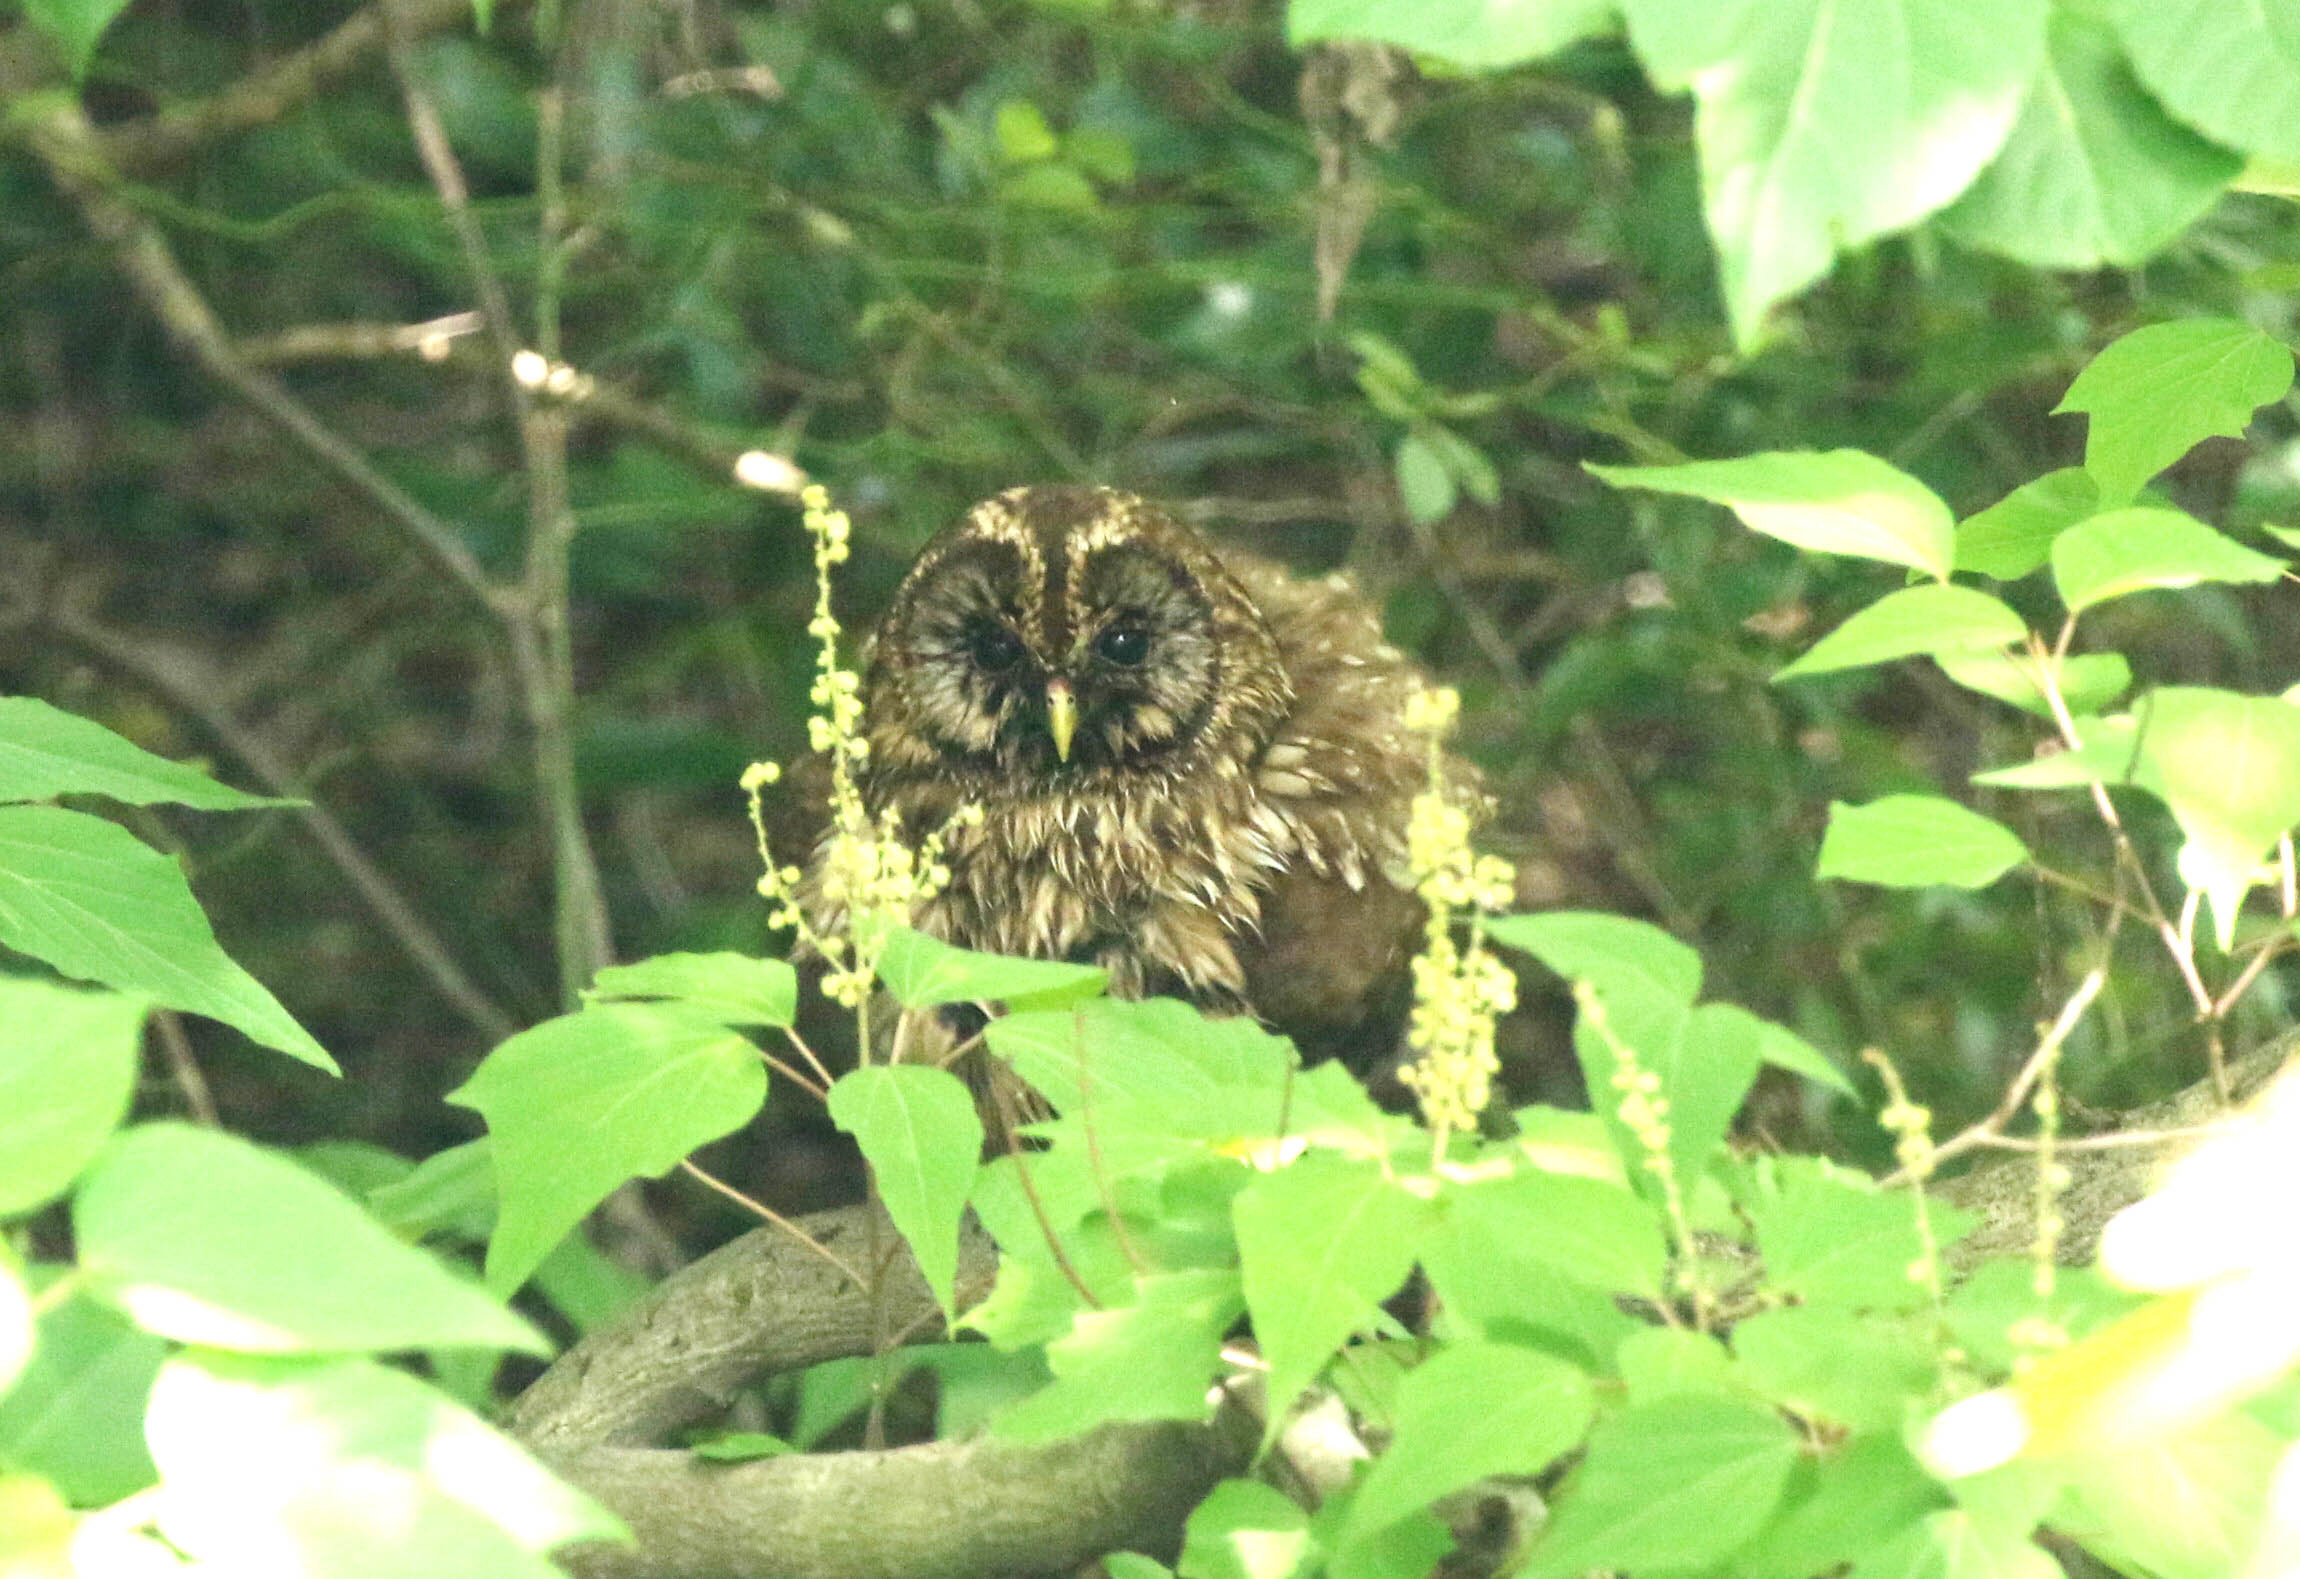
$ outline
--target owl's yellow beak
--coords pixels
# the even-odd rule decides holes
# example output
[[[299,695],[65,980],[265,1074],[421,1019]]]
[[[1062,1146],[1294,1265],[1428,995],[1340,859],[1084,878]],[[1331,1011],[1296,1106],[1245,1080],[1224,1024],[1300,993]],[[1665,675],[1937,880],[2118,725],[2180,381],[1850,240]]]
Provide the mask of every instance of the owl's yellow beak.
[[[1077,723],[1077,710],[1073,692],[1068,680],[1057,679],[1049,682],[1046,691],[1049,730],[1060,761],[1066,763],[1070,755]]]

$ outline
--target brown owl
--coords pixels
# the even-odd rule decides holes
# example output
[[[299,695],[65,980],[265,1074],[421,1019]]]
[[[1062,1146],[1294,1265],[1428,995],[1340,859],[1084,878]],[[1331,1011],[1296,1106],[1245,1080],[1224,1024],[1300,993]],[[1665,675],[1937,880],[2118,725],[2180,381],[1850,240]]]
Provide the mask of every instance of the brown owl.
[[[1424,912],[1400,874],[1410,801],[1425,783],[1425,747],[1402,726],[1402,704],[1422,683],[1347,580],[1296,581],[1270,562],[1221,550],[1142,499],[1109,489],[1029,486],[987,500],[925,547],[872,638],[862,680],[869,751],[858,777],[869,810],[896,809],[914,836],[945,825],[963,803],[982,807],[982,822],[949,829],[950,884],[914,918],[921,929],[969,948],[1103,965],[1119,995],[1176,994],[1215,1011],[1250,1011],[1315,1057],[1341,1056],[1365,1069],[1391,1053],[1407,1002],[1407,966]]]

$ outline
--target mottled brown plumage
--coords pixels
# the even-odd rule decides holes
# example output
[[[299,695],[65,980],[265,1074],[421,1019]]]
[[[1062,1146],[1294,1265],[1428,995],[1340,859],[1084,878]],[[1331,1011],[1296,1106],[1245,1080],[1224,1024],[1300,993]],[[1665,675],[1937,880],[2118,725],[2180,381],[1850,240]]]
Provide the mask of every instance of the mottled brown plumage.
[[[1103,488],[1016,488],[985,502],[926,546],[877,630],[864,665],[868,754],[859,781],[869,809],[896,808],[914,836],[944,825],[962,803],[983,807],[981,823],[949,830],[950,885],[916,916],[920,928],[970,948],[1102,964],[1120,995],[1178,994],[1213,1009],[1252,1011],[1317,1056],[1342,1055],[1367,1066],[1390,1053],[1405,1004],[1406,967],[1423,911],[1400,873],[1409,803],[1424,782],[1423,746],[1402,727],[1402,703],[1422,682],[1345,578],[1298,582],[1272,563],[1221,550],[1140,498]]]

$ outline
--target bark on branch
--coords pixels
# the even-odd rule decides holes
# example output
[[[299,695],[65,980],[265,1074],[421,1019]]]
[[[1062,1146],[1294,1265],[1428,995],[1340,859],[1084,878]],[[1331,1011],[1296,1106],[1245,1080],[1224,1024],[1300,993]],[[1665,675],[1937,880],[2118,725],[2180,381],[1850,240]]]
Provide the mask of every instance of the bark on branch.
[[[721,1466],[655,1443],[714,1412],[758,1377],[872,1350],[874,1332],[913,1329],[924,1339],[942,1333],[933,1302],[908,1255],[896,1252],[874,1308],[872,1298],[786,1232],[761,1228],[673,1275],[622,1320],[571,1348],[515,1404],[510,1428],[552,1468],[617,1511],[634,1530],[636,1548],[586,1548],[572,1562],[587,1579],[959,1579],[1070,1571],[1103,1552],[1132,1549],[1172,1556],[1186,1515],[1219,1478],[1242,1469],[1252,1454],[1253,1428],[1229,1417],[1208,1425],[1162,1422],[1108,1426],[1088,1436],[1030,1448],[984,1439],[885,1450],[785,1457]],[[803,1226],[852,1264],[868,1264],[873,1227],[862,1207],[805,1218]],[[986,1292],[996,1267],[991,1242],[970,1225],[962,1238],[957,1301],[963,1306]],[[882,1217],[876,1243],[902,1243]]]

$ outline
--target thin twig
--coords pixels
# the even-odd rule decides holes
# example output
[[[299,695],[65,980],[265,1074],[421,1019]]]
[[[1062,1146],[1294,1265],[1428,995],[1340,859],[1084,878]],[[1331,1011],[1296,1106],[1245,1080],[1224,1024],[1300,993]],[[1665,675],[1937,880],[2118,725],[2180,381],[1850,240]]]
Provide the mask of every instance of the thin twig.
[[[847,1261],[789,1219],[742,1191],[720,1180],[688,1159],[682,1159],[680,1166],[682,1170],[709,1188],[735,1202],[791,1236],[811,1251],[830,1263],[859,1290],[869,1289],[871,1283]]]
[[[175,1082],[194,1121],[203,1127],[221,1128],[221,1119],[210,1089],[198,1065],[179,1014],[165,1007],[153,1011],[152,1021]]]

